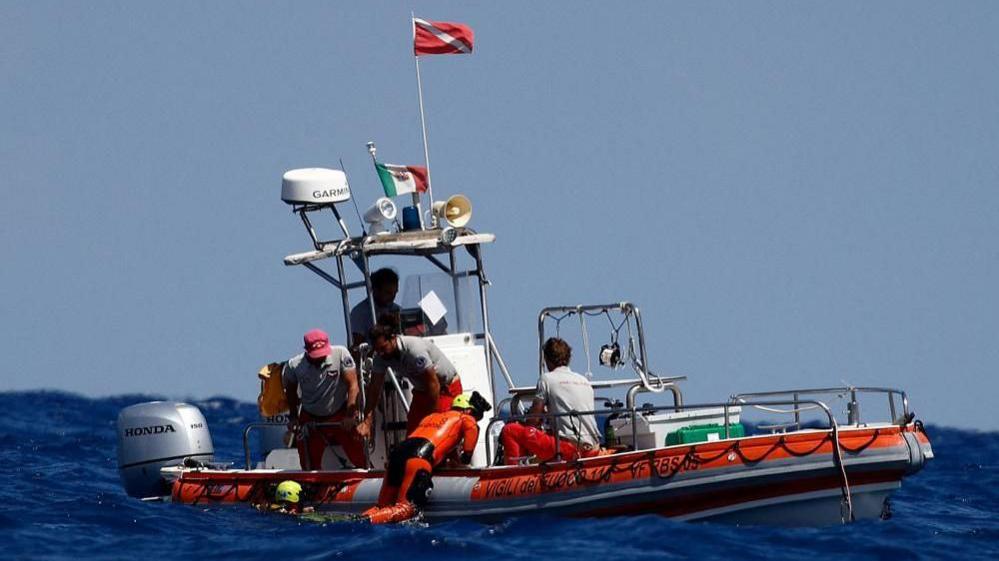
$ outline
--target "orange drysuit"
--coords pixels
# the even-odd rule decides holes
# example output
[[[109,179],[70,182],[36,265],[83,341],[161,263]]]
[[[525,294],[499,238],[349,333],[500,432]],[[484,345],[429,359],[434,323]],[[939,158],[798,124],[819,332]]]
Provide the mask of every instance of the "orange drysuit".
[[[377,524],[402,521],[413,517],[427,501],[432,488],[431,471],[461,445],[460,462],[469,464],[478,439],[479,429],[475,418],[462,410],[453,409],[445,412],[431,414],[425,417],[413,433],[391,451],[388,468],[382,483],[377,505],[363,514],[372,522]]]

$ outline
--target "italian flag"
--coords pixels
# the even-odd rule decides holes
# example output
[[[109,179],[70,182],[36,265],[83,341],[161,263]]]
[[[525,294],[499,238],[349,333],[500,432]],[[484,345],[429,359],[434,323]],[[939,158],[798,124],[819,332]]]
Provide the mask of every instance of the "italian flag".
[[[406,166],[387,164],[375,162],[375,166],[386,196],[393,197],[409,193],[427,191],[427,168],[418,166]]]

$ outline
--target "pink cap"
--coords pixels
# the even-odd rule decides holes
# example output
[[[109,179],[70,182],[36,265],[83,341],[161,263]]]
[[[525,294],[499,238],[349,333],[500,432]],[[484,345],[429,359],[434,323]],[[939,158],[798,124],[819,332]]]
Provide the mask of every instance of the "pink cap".
[[[319,329],[312,329],[304,335],[304,343],[305,349],[309,358],[316,359],[327,357],[331,354],[331,350],[329,342],[329,337],[327,333]]]

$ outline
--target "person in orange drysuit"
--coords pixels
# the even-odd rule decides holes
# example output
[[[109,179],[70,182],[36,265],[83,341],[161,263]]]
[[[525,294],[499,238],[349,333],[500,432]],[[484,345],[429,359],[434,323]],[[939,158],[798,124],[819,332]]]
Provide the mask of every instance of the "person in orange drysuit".
[[[415,431],[391,451],[388,465],[376,506],[364,512],[361,516],[374,524],[401,522],[414,517],[427,502],[433,487],[431,475],[434,468],[460,449],[459,462],[466,465],[470,463],[478,438],[479,431],[477,423],[491,407],[478,392],[467,392],[454,397],[450,410],[431,414],[423,418]]]

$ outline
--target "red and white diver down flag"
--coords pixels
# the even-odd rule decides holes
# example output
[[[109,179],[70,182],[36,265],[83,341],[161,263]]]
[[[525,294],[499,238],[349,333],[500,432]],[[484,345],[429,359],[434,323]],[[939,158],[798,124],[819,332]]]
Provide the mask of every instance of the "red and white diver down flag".
[[[468,54],[472,53],[474,35],[471,28],[463,24],[451,22],[436,22],[413,17],[414,33],[414,52],[416,56],[425,55],[448,54]]]

